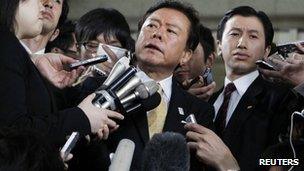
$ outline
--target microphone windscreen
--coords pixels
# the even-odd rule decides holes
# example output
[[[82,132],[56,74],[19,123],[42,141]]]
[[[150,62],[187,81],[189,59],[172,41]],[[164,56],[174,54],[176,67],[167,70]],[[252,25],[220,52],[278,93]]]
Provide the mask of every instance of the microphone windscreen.
[[[190,168],[190,154],[185,137],[178,133],[170,132],[166,132],[161,134],[155,134],[152,138],[147,144],[144,150],[143,155],[142,166],[142,170],[149,171],[161,170],[180,171],[188,171]]]
[[[132,141],[128,139],[122,139],[119,143],[116,150],[112,160],[111,164],[109,168],[109,171],[129,171],[130,169],[131,164],[135,147],[135,143]]]
[[[140,104],[141,104],[142,109],[145,111],[149,111],[155,108],[159,105],[161,101],[161,97],[159,93],[155,92],[157,93],[154,94],[150,97],[146,99],[141,100]]]

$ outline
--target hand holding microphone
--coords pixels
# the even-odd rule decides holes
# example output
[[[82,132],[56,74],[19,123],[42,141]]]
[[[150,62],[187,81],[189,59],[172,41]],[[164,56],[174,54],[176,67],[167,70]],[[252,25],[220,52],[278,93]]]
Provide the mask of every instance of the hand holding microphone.
[[[109,110],[97,107],[92,104],[92,101],[95,95],[96,94],[91,94],[81,102],[78,106],[85,113],[89,120],[91,128],[91,132],[94,133],[98,133],[96,134],[100,137],[99,138],[107,139],[108,136],[110,131],[113,130],[117,129],[118,125],[117,124],[113,119],[117,119],[120,120],[124,119],[124,116],[119,113]]]

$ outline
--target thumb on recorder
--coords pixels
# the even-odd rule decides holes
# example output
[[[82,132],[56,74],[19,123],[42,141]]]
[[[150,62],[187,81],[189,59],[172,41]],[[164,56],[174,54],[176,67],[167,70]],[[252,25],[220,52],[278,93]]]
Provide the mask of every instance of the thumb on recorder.
[[[125,117],[121,114],[107,109],[99,108],[93,105],[92,101],[96,94],[92,94],[88,96],[77,106],[85,113],[89,121],[91,128],[91,132],[93,133],[97,133],[98,137],[101,139],[107,139],[110,132],[114,131],[120,126],[112,119],[116,119],[123,120],[124,118]]]

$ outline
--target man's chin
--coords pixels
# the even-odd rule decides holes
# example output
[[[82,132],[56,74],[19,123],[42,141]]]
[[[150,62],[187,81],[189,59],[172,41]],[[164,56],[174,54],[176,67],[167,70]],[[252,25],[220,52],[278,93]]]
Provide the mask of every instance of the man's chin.
[[[44,21],[43,24],[41,35],[42,33],[42,35],[47,34],[55,30],[57,28],[48,23]]]

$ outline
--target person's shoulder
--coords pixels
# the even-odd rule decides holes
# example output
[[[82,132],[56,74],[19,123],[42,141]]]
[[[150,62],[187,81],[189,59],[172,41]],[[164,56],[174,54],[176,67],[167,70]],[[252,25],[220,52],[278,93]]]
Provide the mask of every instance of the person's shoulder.
[[[276,93],[274,94],[280,95],[288,93],[292,93],[292,87],[288,84],[281,82],[276,82],[268,80],[262,77],[260,77],[260,80],[261,84],[266,91],[267,89],[267,92],[272,93]]]
[[[4,28],[1,28],[0,31],[1,38],[0,45],[0,51],[3,56],[10,56],[10,58],[14,58],[19,56],[14,54],[26,55],[27,53],[17,38],[13,33],[8,30]]]

